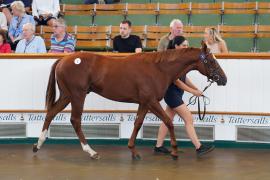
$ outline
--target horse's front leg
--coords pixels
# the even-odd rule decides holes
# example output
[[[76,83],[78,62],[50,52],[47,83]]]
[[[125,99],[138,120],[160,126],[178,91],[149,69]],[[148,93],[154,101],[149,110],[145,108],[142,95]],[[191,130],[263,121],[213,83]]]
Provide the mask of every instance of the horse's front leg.
[[[148,110],[147,106],[140,104],[138,110],[136,119],[134,123],[134,127],[130,140],[129,138],[128,147],[131,151],[133,160],[134,159],[137,160],[141,159],[141,158],[135,147],[135,142],[138,132],[140,129],[143,123],[143,121],[147,112],[148,112]]]
[[[172,150],[171,155],[174,160],[176,160],[178,158],[178,154],[176,138],[175,137],[173,121],[171,120],[170,119],[166,113],[161,106],[159,102],[154,102],[150,104],[150,109],[156,116],[162,120],[167,127],[170,133],[170,135]]]

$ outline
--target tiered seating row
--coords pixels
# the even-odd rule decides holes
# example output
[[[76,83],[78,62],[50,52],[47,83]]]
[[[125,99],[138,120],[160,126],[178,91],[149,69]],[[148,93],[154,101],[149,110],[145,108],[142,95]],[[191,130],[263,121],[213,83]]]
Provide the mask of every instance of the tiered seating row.
[[[216,27],[226,41],[228,46],[231,51],[238,51],[242,52],[253,51],[269,51],[270,37],[270,25],[261,25],[239,26],[218,25],[214,27]],[[113,37],[117,35],[119,31],[119,26],[68,26],[67,31],[75,36],[77,40],[76,47],[77,45],[77,50],[85,49],[90,50],[111,50]],[[169,26],[153,26],[146,25],[142,26],[132,26],[132,34],[136,34],[141,38],[144,50],[155,50],[161,37],[169,32]],[[203,38],[204,31],[207,26],[184,26],[184,35],[189,41],[191,46],[198,47],[200,46],[200,42]],[[39,35],[45,39],[46,45],[48,48],[50,45],[50,37],[52,33],[52,29],[47,26],[40,26],[37,31]]]

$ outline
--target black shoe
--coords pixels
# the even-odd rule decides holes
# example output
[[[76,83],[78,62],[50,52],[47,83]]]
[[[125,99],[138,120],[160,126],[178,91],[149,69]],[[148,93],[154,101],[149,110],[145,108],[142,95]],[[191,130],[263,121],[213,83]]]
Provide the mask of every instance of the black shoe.
[[[162,146],[160,147],[156,147],[154,148],[154,152],[157,153],[170,154],[170,152],[166,147]]]
[[[213,145],[211,145],[207,146],[209,145],[204,145],[202,144],[199,149],[196,150],[197,156],[200,157],[203,155],[204,155],[214,150],[215,146]]]

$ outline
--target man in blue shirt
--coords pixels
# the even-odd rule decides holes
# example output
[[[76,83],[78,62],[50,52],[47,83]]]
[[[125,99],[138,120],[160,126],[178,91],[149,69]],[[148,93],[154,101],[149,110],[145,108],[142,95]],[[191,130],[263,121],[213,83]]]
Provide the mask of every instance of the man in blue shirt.
[[[35,27],[34,25],[30,23],[27,23],[23,25],[23,39],[19,41],[18,45],[17,45],[15,53],[46,53],[46,47],[43,39],[39,36],[35,36]]]

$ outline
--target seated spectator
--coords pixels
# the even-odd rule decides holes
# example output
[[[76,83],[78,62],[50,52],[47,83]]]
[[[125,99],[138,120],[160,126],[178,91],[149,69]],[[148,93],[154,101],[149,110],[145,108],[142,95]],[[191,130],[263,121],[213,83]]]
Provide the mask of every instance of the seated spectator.
[[[214,28],[206,28],[205,31],[204,35],[204,39],[206,43],[208,48],[209,48],[211,53],[228,53],[228,51],[226,43],[221,37],[217,30]]]
[[[1,29],[0,32],[0,53],[11,53],[11,49],[10,45],[7,41],[6,35],[6,31]]]
[[[53,25],[53,30],[54,34],[51,37],[51,48],[49,52],[56,53],[70,53],[75,51],[75,41],[74,37],[66,32],[66,26],[65,21],[61,18],[60,18],[56,20]]]
[[[1,12],[0,13],[0,29],[6,30],[7,32],[8,29],[7,24],[7,20],[5,15]]]
[[[32,15],[33,15],[35,20],[37,23],[37,25],[47,25],[52,26],[54,22],[57,18],[60,11],[60,9],[59,0],[33,0],[32,5]]]
[[[35,25],[34,25],[30,23],[27,23],[23,25],[23,39],[19,41],[18,45],[17,45],[15,53],[46,53],[46,47],[43,39],[39,36],[35,36]]]
[[[118,52],[134,52],[139,53],[137,52],[142,52],[142,45],[140,37],[139,37],[135,35],[131,35],[131,22],[127,20],[125,20],[121,22],[120,27],[120,35],[114,37],[113,42],[113,51]]]
[[[15,0],[2,0],[2,6],[5,6],[2,8],[2,12],[5,14],[8,24],[10,24],[12,17],[10,6]],[[20,0],[24,3],[25,9],[25,11],[28,13],[26,14],[31,14],[31,1],[33,0]]]
[[[170,23],[170,32],[162,37],[161,38],[159,42],[157,50],[160,51],[165,51],[167,48],[170,41],[171,40],[175,38],[173,37],[180,36],[183,34],[183,24],[181,20],[177,19],[173,19]]]
[[[22,39],[22,26],[27,23],[31,23],[35,26],[35,22],[32,16],[26,14],[25,11],[24,4],[20,1],[14,1],[11,5],[13,15],[9,28],[8,32],[10,40],[11,40],[11,46],[12,50],[15,50],[16,48],[17,43]]]

